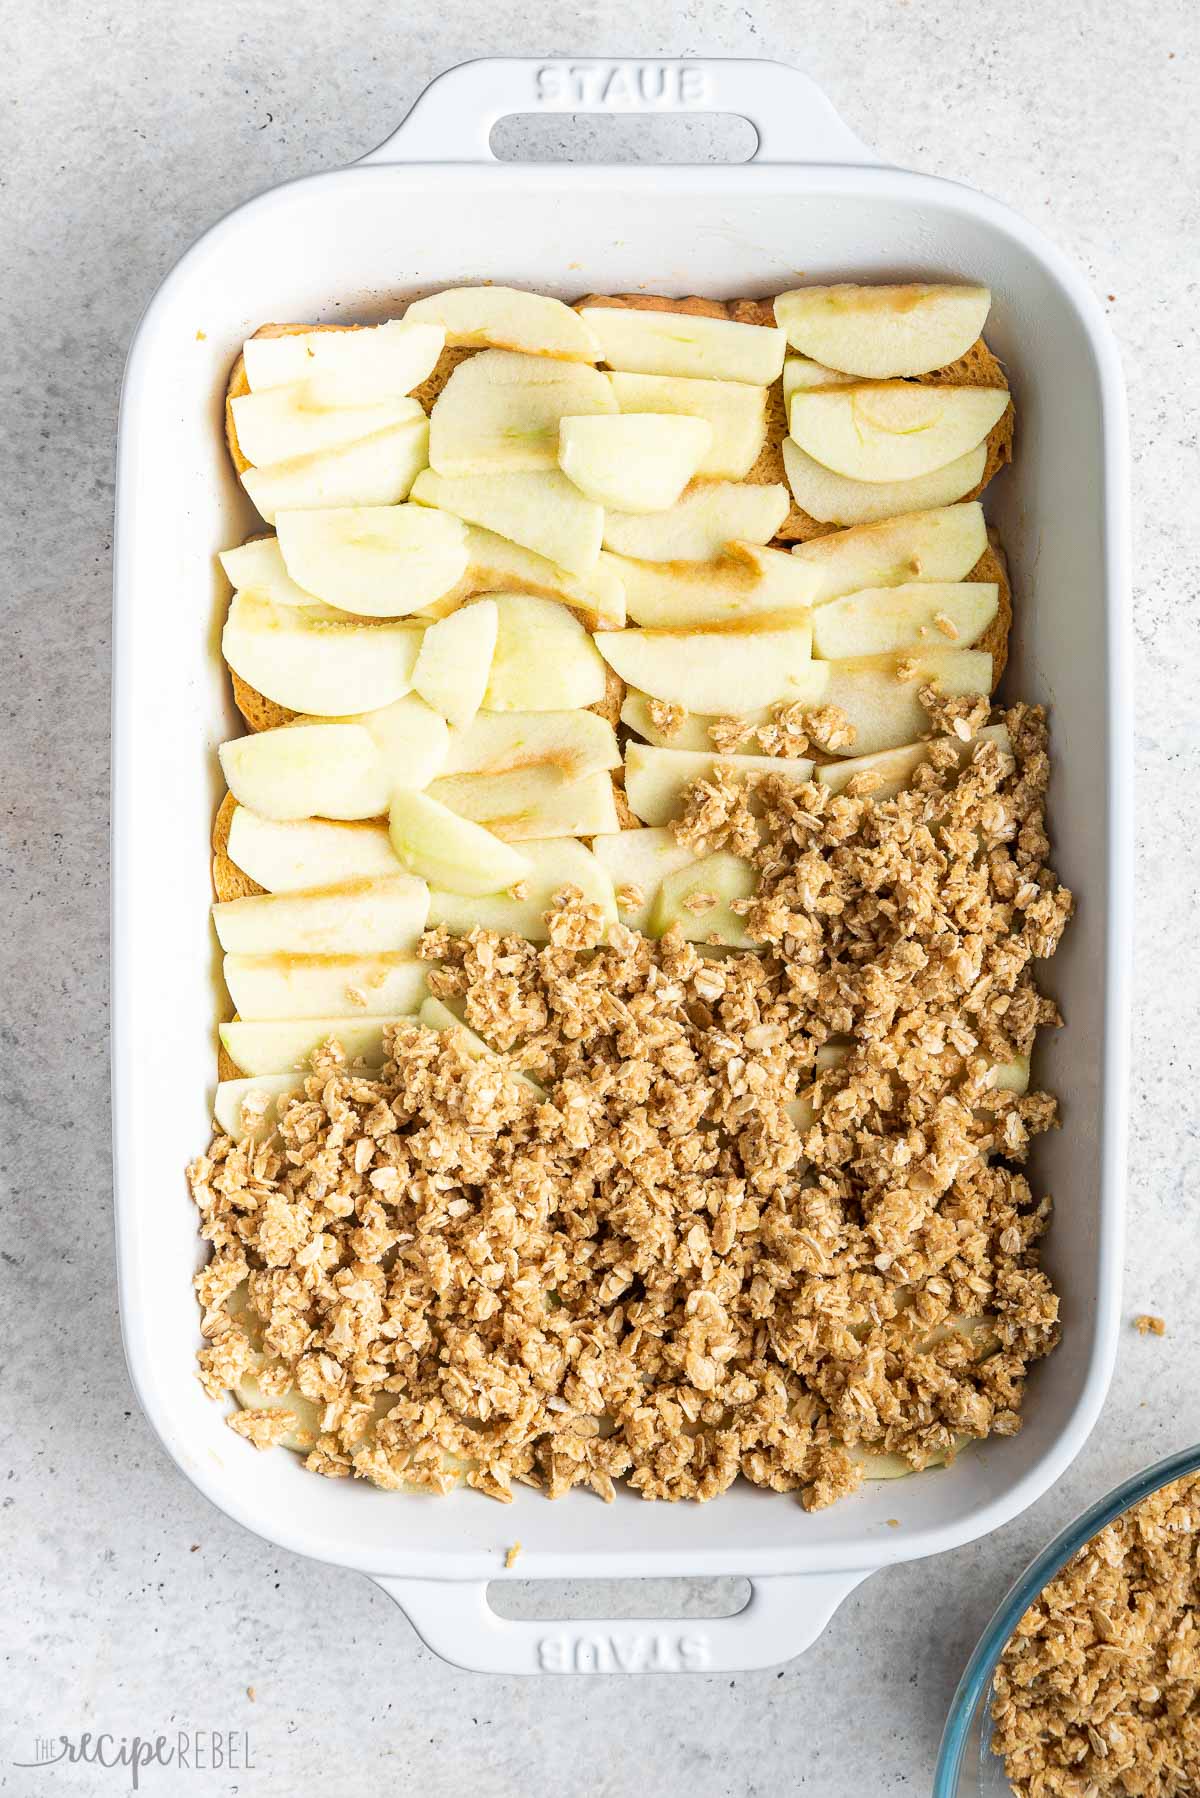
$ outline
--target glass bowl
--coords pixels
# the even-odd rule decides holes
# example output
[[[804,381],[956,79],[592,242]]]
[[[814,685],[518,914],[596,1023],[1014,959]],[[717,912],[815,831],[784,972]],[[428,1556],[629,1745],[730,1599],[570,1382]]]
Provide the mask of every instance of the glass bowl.
[[[1011,1798],[1012,1789],[1004,1773],[1003,1761],[990,1751],[992,1680],[999,1658],[1018,1621],[1042,1589],[1094,1535],[1159,1488],[1200,1469],[1200,1446],[1170,1456],[1121,1484],[1068,1525],[1015,1581],[990,1621],[972,1655],[956,1689],[942,1738],[931,1798]]]

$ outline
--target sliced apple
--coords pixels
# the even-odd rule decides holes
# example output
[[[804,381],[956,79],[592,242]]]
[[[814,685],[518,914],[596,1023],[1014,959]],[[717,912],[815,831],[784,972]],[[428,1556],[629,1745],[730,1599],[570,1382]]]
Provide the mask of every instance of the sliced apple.
[[[697,781],[710,779],[717,764],[741,778],[764,774],[775,776],[790,785],[802,785],[812,779],[814,766],[810,759],[719,754],[713,750],[705,752],[668,749],[630,742],[626,750],[626,794],[631,809],[646,825],[663,826],[680,813],[684,793]]]
[[[361,440],[315,455],[300,457],[265,468],[247,468],[240,477],[248,495],[266,522],[275,523],[277,511],[360,505],[393,505],[406,499],[419,472],[428,465],[428,421],[422,414]]]
[[[908,744],[929,728],[929,719],[918,697],[920,689],[928,683],[947,696],[990,693],[992,678],[992,657],[987,651],[946,649],[815,664],[828,670],[828,682],[822,703],[840,707],[856,732],[848,752],[858,756]]]
[[[1008,1062],[995,1064],[989,1072],[988,1085],[999,1090],[1010,1091],[1020,1096],[1028,1091],[1030,1083],[1030,1058],[1026,1055],[1021,1055]]]
[[[949,365],[965,354],[980,336],[992,299],[986,286],[935,284],[872,285],[838,284],[808,286],[779,296],[774,303],[775,315],[792,347],[837,370],[872,378],[920,375]]]
[[[804,564],[812,582],[811,603],[815,605],[867,588],[895,586],[917,581],[962,581],[984,553],[988,542],[982,506],[977,501],[916,512],[818,537],[793,547],[792,555]]]
[[[732,624],[768,615],[795,612],[809,606],[816,582],[808,567],[787,553],[752,543],[731,543],[721,555],[711,561],[666,563],[614,557],[625,590],[627,614],[643,627],[668,630]]]
[[[783,365],[782,386],[785,414],[788,410],[792,394],[797,391],[852,384],[856,383],[857,377],[834,370],[808,358],[797,356],[788,356]]]
[[[910,786],[915,770],[928,759],[932,741],[926,740],[870,754],[860,755],[829,763],[816,769],[815,779],[833,793],[843,793],[856,776],[865,775],[871,777],[872,785],[869,797],[877,801],[889,800]],[[969,743],[949,738],[957,751],[960,765],[969,760],[976,742],[985,741],[995,742],[1004,754],[1011,754],[1011,744],[1007,730],[1003,725],[983,727]]]
[[[387,810],[387,796],[396,787],[424,788],[441,771],[448,755],[450,735],[445,719],[415,694],[407,694],[390,705],[338,722],[363,728],[373,740],[386,791],[383,803],[367,816],[378,816]],[[321,728],[328,728],[323,720],[314,720]],[[309,724],[309,719],[298,719],[297,724]]]
[[[621,628],[625,622],[624,591],[610,559],[602,554],[595,568],[579,577],[526,548],[481,527],[468,526],[469,569],[466,579],[471,593],[506,591],[526,592],[560,600],[584,615],[591,628]]]
[[[563,416],[559,428],[558,461],[563,472],[585,495],[602,506],[651,514],[674,504],[693,477],[712,443],[712,426],[705,420],[678,414],[643,414],[611,416]]]
[[[647,374],[729,381],[765,386],[780,377],[787,345],[784,332],[777,327],[751,325],[722,319],[663,311],[581,306],[579,314],[600,344],[604,361],[613,369]]]
[[[318,1017],[394,1017],[415,1012],[426,994],[428,963],[406,953],[366,955],[226,955],[223,966],[225,984],[239,1017],[246,1020]]]
[[[592,851],[608,872],[613,884],[620,921],[631,929],[649,935],[651,918],[661,883],[666,877],[692,865],[697,859],[692,850],[680,844],[670,828],[656,827],[625,830],[593,837]]]
[[[469,895],[489,894],[516,884],[532,869],[529,859],[486,829],[424,793],[399,789],[393,797],[389,819],[389,835],[398,858],[409,870],[441,888]]]
[[[595,642],[576,616],[563,605],[537,596],[507,593],[493,595],[498,617],[498,633],[483,707],[493,711],[554,711],[592,706],[603,699],[606,687],[603,663]],[[622,633],[604,632],[605,639]]]
[[[621,712],[621,721],[651,744],[665,748],[712,753],[714,748],[711,727],[719,721],[716,716],[686,712],[676,731],[663,730],[653,721],[647,696],[631,688],[626,693]],[[758,725],[769,723],[771,716],[769,708],[760,708],[747,714],[739,715],[745,727],[745,733],[748,738]]]
[[[285,1073],[222,1081],[217,1085],[212,1115],[222,1131],[237,1142],[250,1135],[262,1139],[274,1130],[280,1100],[303,1090],[303,1079],[292,1073]],[[256,1101],[247,1107],[246,1100]]]
[[[609,381],[588,364],[489,349],[458,364],[433,405],[430,416],[430,467],[447,478],[552,469],[558,465],[560,420],[567,415],[616,414],[617,406]]]
[[[454,775],[437,780],[431,786],[429,796],[463,818],[470,819],[509,842],[569,836],[586,836],[619,828],[611,777],[603,771],[568,780],[557,766],[546,764],[522,767],[508,773]]]
[[[473,1059],[490,1058],[504,1060],[504,1056],[466,1025],[460,1017],[439,999],[431,997],[425,1000],[418,1013],[418,1020],[425,1028],[438,1032],[459,1031],[465,1042],[466,1051]],[[515,1077],[541,1098],[545,1098],[545,1089],[528,1074],[518,1072]]]
[[[328,393],[319,383],[307,381],[235,397],[230,402],[239,448],[247,460],[260,469],[316,455],[350,444],[424,416],[418,401],[404,397],[380,398],[371,403],[349,406],[330,403]]]
[[[437,324],[392,320],[378,326],[346,331],[313,331],[249,339],[243,346],[244,367],[249,385],[253,393],[319,377],[327,393],[341,395],[344,404],[357,404],[365,398],[382,398],[410,394],[432,373],[445,343],[445,331]]]
[[[416,611],[456,588],[467,568],[467,532],[461,521],[448,514],[410,503],[391,506],[361,506],[281,513],[277,520],[278,543],[289,574],[302,587],[335,608],[360,615],[396,618]]]
[[[326,717],[342,717],[388,705],[410,691],[423,628],[403,621],[361,620],[322,605],[304,608],[278,606],[238,593],[232,600],[222,638],[222,654],[231,669],[268,698],[295,711]]]
[[[271,893],[336,885],[361,878],[402,872],[384,825],[376,823],[348,823],[323,820],[279,821],[268,819],[239,805],[232,814],[227,845],[227,856],[254,881]]]
[[[520,898],[507,890],[473,897],[436,888],[431,892],[430,925],[444,925],[454,934],[464,934],[476,927],[533,941],[547,941],[545,914],[551,909],[555,895],[568,886],[578,889],[587,903],[598,905],[609,922],[616,922],[617,915],[611,879],[599,860],[576,838],[566,838],[529,841],[521,848],[530,868],[519,884]]]
[[[318,596],[301,588],[288,573],[276,537],[263,537],[219,554],[219,560],[234,589],[278,605],[306,607],[317,603]]]
[[[583,362],[597,362],[601,356],[601,347],[578,313],[560,301],[544,295],[501,286],[480,286],[447,289],[411,304],[405,314],[405,323],[434,323],[445,329],[447,344],[454,347],[485,348],[490,347]]]
[[[753,946],[742,917],[731,909],[731,901],[750,898],[758,883],[757,871],[746,861],[722,849],[664,877],[651,914],[649,934],[658,938],[677,925],[686,940],[697,942],[719,941],[731,947],[746,948]]]
[[[319,725],[292,725],[247,735],[222,744],[218,752],[224,777],[238,804],[269,820],[303,820],[319,816],[340,820],[375,818],[385,811],[392,786],[370,733],[357,723]]]
[[[790,436],[808,455],[834,472],[863,481],[888,482],[912,479],[945,466],[982,442],[1007,408],[1010,394],[1003,388],[923,385],[903,380],[794,392],[789,413]]]
[[[898,514],[952,503],[979,486],[988,460],[986,440],[943,467],[909,480],[879,483],[851,479],[822,466],[788,437],[783,440],[782,453],[785,471],[796,505],[820,522],[851,526],[892,518]]]
[[[425,926],[429,902],[426,883],[403,871],[391,875],[353,880],[333,886],[276,894],[256,895],[214,905],[211,911],[218,938],[225,953],[241,955],[286,954],[299,955],[364,954],[413,951]]]
[[[782,484],[754,484],[716,481],[694,484],[672,507],[650,514],[609,510],[605,512],[604,547],[622,556],[659,563],[705,561],[715,557],[730,543],[766,544],[776,533],[789,511],[788,489]]]
[[[484,598],[427,627],[413,675],[413,685],[422,698],[460,732],[466,730],[473,722],[486,692],[497,639],[498,614],[495,602]]]
[[[906,649],[952,646],[967,649],[981,636],[997,615],[999,589],[997,583],[975,582],[946,583],[932,581],[866,589],[821,604],[813,610],[813,654],[824,659],[893,652]]]
[[[614,729],[606,720],[589,710],[572,710],[537,712],[480,712],[467,729],[454,734],[443,773],[448,776],[477,774],[500,775],[539,765],[552,767],[568,780],[620,766],[621,757]]]
[[[765,445],[767,430],[767,388],[744,383],[614,371],[609,377],[620,411],[624,414],[644,413],[675,414],[705,419],[713,429],[711,445],[696,472],[698,478],[739,481],[749,473]]]
[[[361,1061],[370,1067],[380,1067],[385,1059],[384,1030],[393,1019],[333,1017],[301,1020],[232,1021],[219,1025],[220,1042],[233,1062],[246,1076],[257,1077],[307,1069],[314,1052],[331,1039],[339,1044],[350,1062]]]
[[[507,537],[573,573],[585,575],[594,570],[601,548],[603,513],[558,470],[469,476],[450,480],[427,468],[415,481],[411,495],[418,503],[442,508],[471,523]]]
[[[819,704],[827,677],[821,671],[828,665],[811,661],[811,626],[806,620],[785,627],[756,630],[683,632],[632,630],[603,633],[595,640],[602,656],[622,679],[652,697],[684,706],[684,710],[712,714],[739,715],[776,702]]]

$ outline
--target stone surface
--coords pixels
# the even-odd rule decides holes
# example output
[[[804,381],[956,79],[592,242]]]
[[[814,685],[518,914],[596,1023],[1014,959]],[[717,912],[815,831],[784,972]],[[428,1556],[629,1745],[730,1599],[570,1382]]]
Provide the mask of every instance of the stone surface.
[[[734,8],[700,0],[669,12],[596,2],[579,10],[463,0],[429,14],[373,0],[338,9],[304,0],[62,4],[39,14],[4,0],[6,116],[0,196],[6,274],[0,366],[3,618],[4,1125],[0,1279],[2,1485],[0,1791],[121,1793],[128,1776],[81,1767],[26,1773],[37,1732],[198,1727],[251,1731],[253,1772],[146,1772],[145,1792],[359,1795],[372,1789],[517,1798],[528,1792],[708,1798],[800,1790],[832,1798],[926,1793],[949,1696],[972,1642],[1013,1573],[1080,1506],[1144,1463],[1200,1438],[1193,1212],[1197,1182],[1195,909],[1200,780],[1197,461],[1197,14],[1187,0],[1124,8],[1104,0],[959,6],[947,0],[786,1]],[[1084,267],[1119,333],[1130,389],[1136,492],[1138,895],[1130,1234],[1125,1313],[1162,1312],[1164,1341],[1123,1328],[1117,1376],[1101,1425],[1068,1477],[1030,1512],[983,1544],[874,1577],[845,1603],[812,1651],[779,1672],[685,1681],[520,1682],[460,1675],[429,1656],[385,1597],[361,1578],[279,1554],[212,1511],[167,1461],[142,1421],[125,1375],[116,1317],[110,1223],[106,1030],[108,648],[113,436],[123,354],[140,310],[181,250],[217,215],[281,178],[346,162],[382,140],[434,72],[488,52],[633,54],[758,54],[806,64],[856,130],[892,161],[975,183],[1032,217]],[[506,149],[593,155],[640,134],[554,120],[504,127]],[[666,130],[664,148],[692,157],[739,140],[694,122]]]

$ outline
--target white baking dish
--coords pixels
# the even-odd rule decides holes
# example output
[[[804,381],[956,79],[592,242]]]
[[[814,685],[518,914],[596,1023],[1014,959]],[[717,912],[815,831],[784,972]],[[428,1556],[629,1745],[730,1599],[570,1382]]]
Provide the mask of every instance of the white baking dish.
[[[178,1465],[225,1513],[286,1548],[370,1574],[397,1598],[428,1645],[454,1663],[494,1671],[745,1668],[784,1660],[812,1642],[842,1597],[872,1569],[959,1546],[1011,1519],[1062,1474],[1095,1422],[1109,1381],[1118,1315],[1124,1165],[1131,844],[1126,431],[1118,359],[1100,310],[1074,269],[1034,230],[998,204],[958,185],[879,166],[802,74],[775,64],[712,62],[604,66],[504,61],[461,66],[432,84],[392,139],[355,167],[290,183],[239,208],[189,251],[153,298],[130,353],[121,411],[114,649],[113,1036],[117,1214],[121,1307],[130,1372],[147,1416]],[[224,589],[212,557],[255,522],[228,464],[220,432],[225,375],[241,340],[264,320],[381,319],[418,292],[489,277],[573,297],[590,289],[768,295],[807,278],[971,278],[993,288],[989,337],[1010,370],[1018,408],[1019,455],[987,497],[1012,559],[1018,608],[1008,691],[1051,704],[1057,767],[1051,802],[1057,865],[1082,898],[1077,919],[1048,975],[1069,1027],[1041,1050],[1040,1076],[1063,1096],[1063,1128],[1040,1144],[1035,1173],[1058,1200],[1047,1260],[1063,1298],[1063,1346],[1033,1376],[1021,1435],[966,1453],[952,1469],[882,1486],[818,1515],[747,1485],[708,1507],[650,1505],[623,1494],[612,1507],[579,1493],[553,1505],[530,1490],[505,1509],[466,1492],[441,1500],[392,1496],[360,1483],[321,1481],[282,1451],[263,1457],[232,1435],[193,1377],[198,1323],[189,1280],[201,1252],[181,1168],[206,1141],[214,1066],[215,951],[209,929],[209,826],[219,791],[215,746],[235,723],[217,644]],[[489,131],[508,112],[718,110],[748,116],[761,135],[758,159],[743,167],[532,167],[491,161]],[[524,1549],[512,1577],[746,1574],[754,1581],[748,1609],[718,1622],[549,1624],[504,1622],[486,1604],[486,1581],[503,1576],[503,1550],[519,1537]]]

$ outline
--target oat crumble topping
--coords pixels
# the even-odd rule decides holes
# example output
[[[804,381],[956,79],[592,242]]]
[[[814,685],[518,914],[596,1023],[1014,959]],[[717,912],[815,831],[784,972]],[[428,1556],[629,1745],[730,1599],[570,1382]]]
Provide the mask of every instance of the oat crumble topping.
[[[1165,1320],[1159,1316],[1151,1314],[1139,1314],[1134,1319],[1134,1326],[1141,1335],[1152,1334],[1159,1337],[1165,1336],[1166,1330]]]
[[[1200,1476],[1191,1475],[1166,1486],[1100,1532],[1044,1590],[1025,1613],[1005,1649],[994,1682],[992,1749],[1005,1760],[1005,1770],[1017,1798],[1189,1798],[1200,1789],[1200,1559]]]
[[[298,1095],[278,1101],[275,1132],[256,1142],[217,1137],[188,1173],[212,1257],[195,1282],[204,1313],[200,1379],[217,1396],[253,1372],[264,1397],[310,1408],[318,1423],[305,1465],[328,1476],[445,1491],[460,1480],[502,1501],[520,1481],[557,1496],[580,1484],[609,1500],[619,1479],[647,1499],[713,1498],[740,1476],[822,1507],[860,1485],[865,1452],[896,1452],[916,1468],[951,1457],[963,1440],[1016,1432],[1027,1369],[1057,1342],[1057,1299],[1038,1262],[1051,1205],[1020,1172],[1032,1136],[1055,1122],[1054,1099],[996,1085],[993,1067],[1029,1053],[1037,1028],[1060,1020],[1034,983],[1032,961],[1053,954],[1073,904],[1048,865],[1043,809],[1049,766],[1043,712],[1019,705],[1005,713],[1014,756],[984,741],[962,767],[952,737],[988,721],[987,702],[929,699],[935,739],[909,790],[883,802],[759,773],[742,782],[723,764],[690,791],[675,834],[703,852],[726,846],[756,864],[758,891],[737,905],[760,952],[712,957],[673,930],[657,943],[615,923],[569,888],[555,895],[545,946],[485,931],[425,934],[429,987],[498,1053],[473,1056],[463,1031],[431,1032],[406,1019],[389,1031],[385,1067],[365,1076],[327,1046]],[[297,1416],[272,1409],[235,1415],[232,1426],[261,1444],[289,1433]],[[817,714],[817,733],[829,742],[845,721]],[[817,1055],[844,1038],[847,1051],[835,1065]]]

